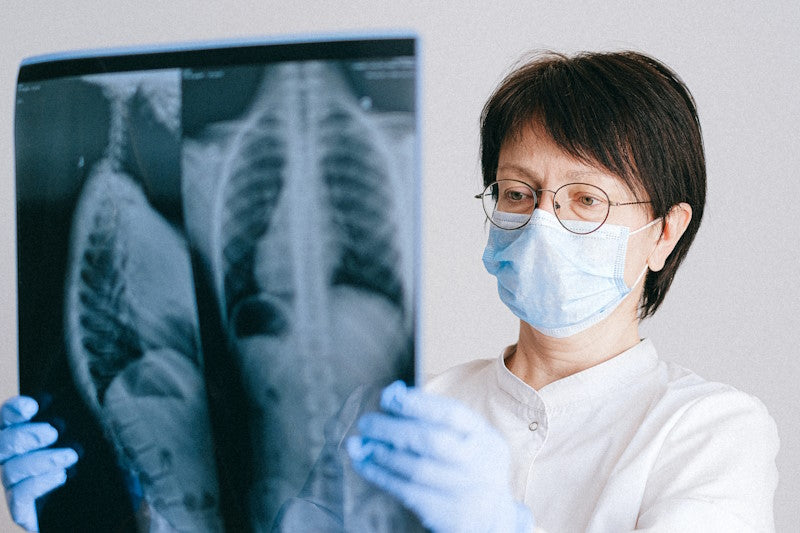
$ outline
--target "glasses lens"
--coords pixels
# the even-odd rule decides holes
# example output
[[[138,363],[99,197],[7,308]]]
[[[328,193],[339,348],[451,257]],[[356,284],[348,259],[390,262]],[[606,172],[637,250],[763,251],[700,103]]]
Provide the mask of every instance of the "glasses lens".
[[[525,183],[513,180],[499,180],[487,186],[482,196],[483,208],[490,221],[495,225],[503,229],[516,229],[522,227],[530,220],[536,201],[536,196],[533,190]]]
[[[593,185],[580,183],[572,183],[559,188],[554,195],[555,214],[565,228],[573,233],[584,234],[590,233],[598,229],[607,219],[609,211],[609,198],[603,190]]]

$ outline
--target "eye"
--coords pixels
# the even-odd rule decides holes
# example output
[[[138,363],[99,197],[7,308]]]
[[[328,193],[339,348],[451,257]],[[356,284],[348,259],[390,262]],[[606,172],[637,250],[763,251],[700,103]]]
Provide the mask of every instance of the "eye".
[[[530,194],[526,194],[526,193],[520,190],[509,190],[506,194],[507,199],[514,202],[519,202],[524,201],[530,198]]]
[[[497,210],[505,212],[522,213],[529,213],[533,210],[535,195],[532,189],[525,184],[514,180],[502,180],[497,182],[497,196],[494,204],[490,206],[488,213]]]
[[[587,190],[584,186],[581,190],[573,190],[569,191],[569,197],[574,206],[585,209],[598,209],[605,208],[607,202],[604,197],[592,190]]]
[[[578,198],[578,202],[579,202],[581,206],[588,207],[592,207],[598,205],[602,201],[595,197],[587,195],[583,195]]]

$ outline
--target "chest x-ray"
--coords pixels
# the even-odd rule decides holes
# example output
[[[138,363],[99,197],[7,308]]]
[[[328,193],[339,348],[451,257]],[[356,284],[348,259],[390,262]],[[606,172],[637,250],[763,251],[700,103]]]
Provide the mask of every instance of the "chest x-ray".
[[[43,417],[58,424],[61,445],[75,446],[81,457],[65,486],[38,503],[42,532],[104,526],[133,531],[395,531],[419,527],[407,511],[353,474],[340,446],[356,413],[376,403],[375,391],[395,379],[414,380],[417,162],[416,68],[413,38],[212,48],[37,61],[22,67],[17,91],[16,138],[21,390],[40,399]]]

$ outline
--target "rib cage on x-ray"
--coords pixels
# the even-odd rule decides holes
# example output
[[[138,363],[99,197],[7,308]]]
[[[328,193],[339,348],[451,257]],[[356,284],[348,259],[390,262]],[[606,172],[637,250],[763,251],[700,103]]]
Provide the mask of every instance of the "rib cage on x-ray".
[[[295,225],[305,226],[286,236],[316,237],[324,242],[326,230],[332,237],[325,247],[303,249],[298,255],[311,259],[318,255],[313,268],[329,278],[325,282],[330,285],[352,285],[383,294],[393,303],[401,306],[403,289],[399,278],[392,190],[396,184],[380,141],[380,132],[370,126],[340,80],[322,64],[285,64],[267,73],[261,92],[263,99],[241,126],[241,131],[233,140],[225,166],[221,169],[223,188],[214,212],[221,223],[214,248],[222,251],[216,270],[225,274],[222,284],[232,331],[239,337],[260,333],[271,334],[286,326],[283,309],[275,308],[266,317],[264,307],[248,308],[246,298],[259,289],[255,273],[258,244],[270,228],[271,220],[281,195],[298,194],[298,198],[281,201],[296,210]],[[282,271],[263,285],[291,286],[291,272]],[[335,267],[326,271],[324,264],[328,257],[336,259]],[[318,210],[323,210],[328,227],[321,225]],[[292,182],[287,184],[287,173],[293,173]]]
[[[396,377],[411,358],[411,321],[407,307],[409,276],[403,269],[399,247],[396,197],[401,159],[393,156],[385,134],[362,109],[336,68],[322,62],[284,63],[266,68],[261,85],[247,112],[239,120],[209,127],[203,148],[188,149],[186,167],[208,172],[197,160],[196,149],[221,156],[216,178],[184,179],[188,232],[210,266],[224,326],[233,356],[237,358],[253,417],[255,483],[250,492],[252,523],[255,530],[268,530],[282,503],[298,493],[322,447],[324,426],[356,386],[365,383],[384,383]],[[212,217],[193,217],[191,205],[210,205]],[[196,185],[216,180],[212,187]],[[213,198],[201,198],[213,189]]]
[[[76,217],[73,263],[66,302],[67,336],[71,364],[81,392],[117,450],[120,465],[139,486],[149,508],[149,531],[220,531],[219,500],[203,378],[198,363],[199,353],[187,247],[178,233],[148,207],[143,194],[129,177],[101,164],[87,182]]]

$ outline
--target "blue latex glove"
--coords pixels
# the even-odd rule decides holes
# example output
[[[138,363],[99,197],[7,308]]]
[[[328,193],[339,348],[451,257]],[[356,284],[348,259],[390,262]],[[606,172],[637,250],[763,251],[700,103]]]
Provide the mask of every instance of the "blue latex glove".
[[[77,461],[78,454],[71,448],[52,449],[47,447],[58,439],[58,431],[48,423],[29,422],[38,410],[38,404],[34,399],[24,396],[17,396],[6,401],[0,409],[0,461],[2,472],[2,482],[6,492],[6,497],[11,515],[15,522],[29,531],[38,531],[38,523],[35,505],[36,499],[66,482],[66,469]]]
[[[346,446],[355,469],[367,480],[392,494],[418,515],[425,526],[437,532],[533,532],[534,520],[529,509],[514,500],[511,494],[509,476],[510,454],[504,438],[480,416],[454,400],[413,389],[398,381],[387,387],[381,397],[382,413],[367,413],[357,423],[362,436],[349,437]]]

